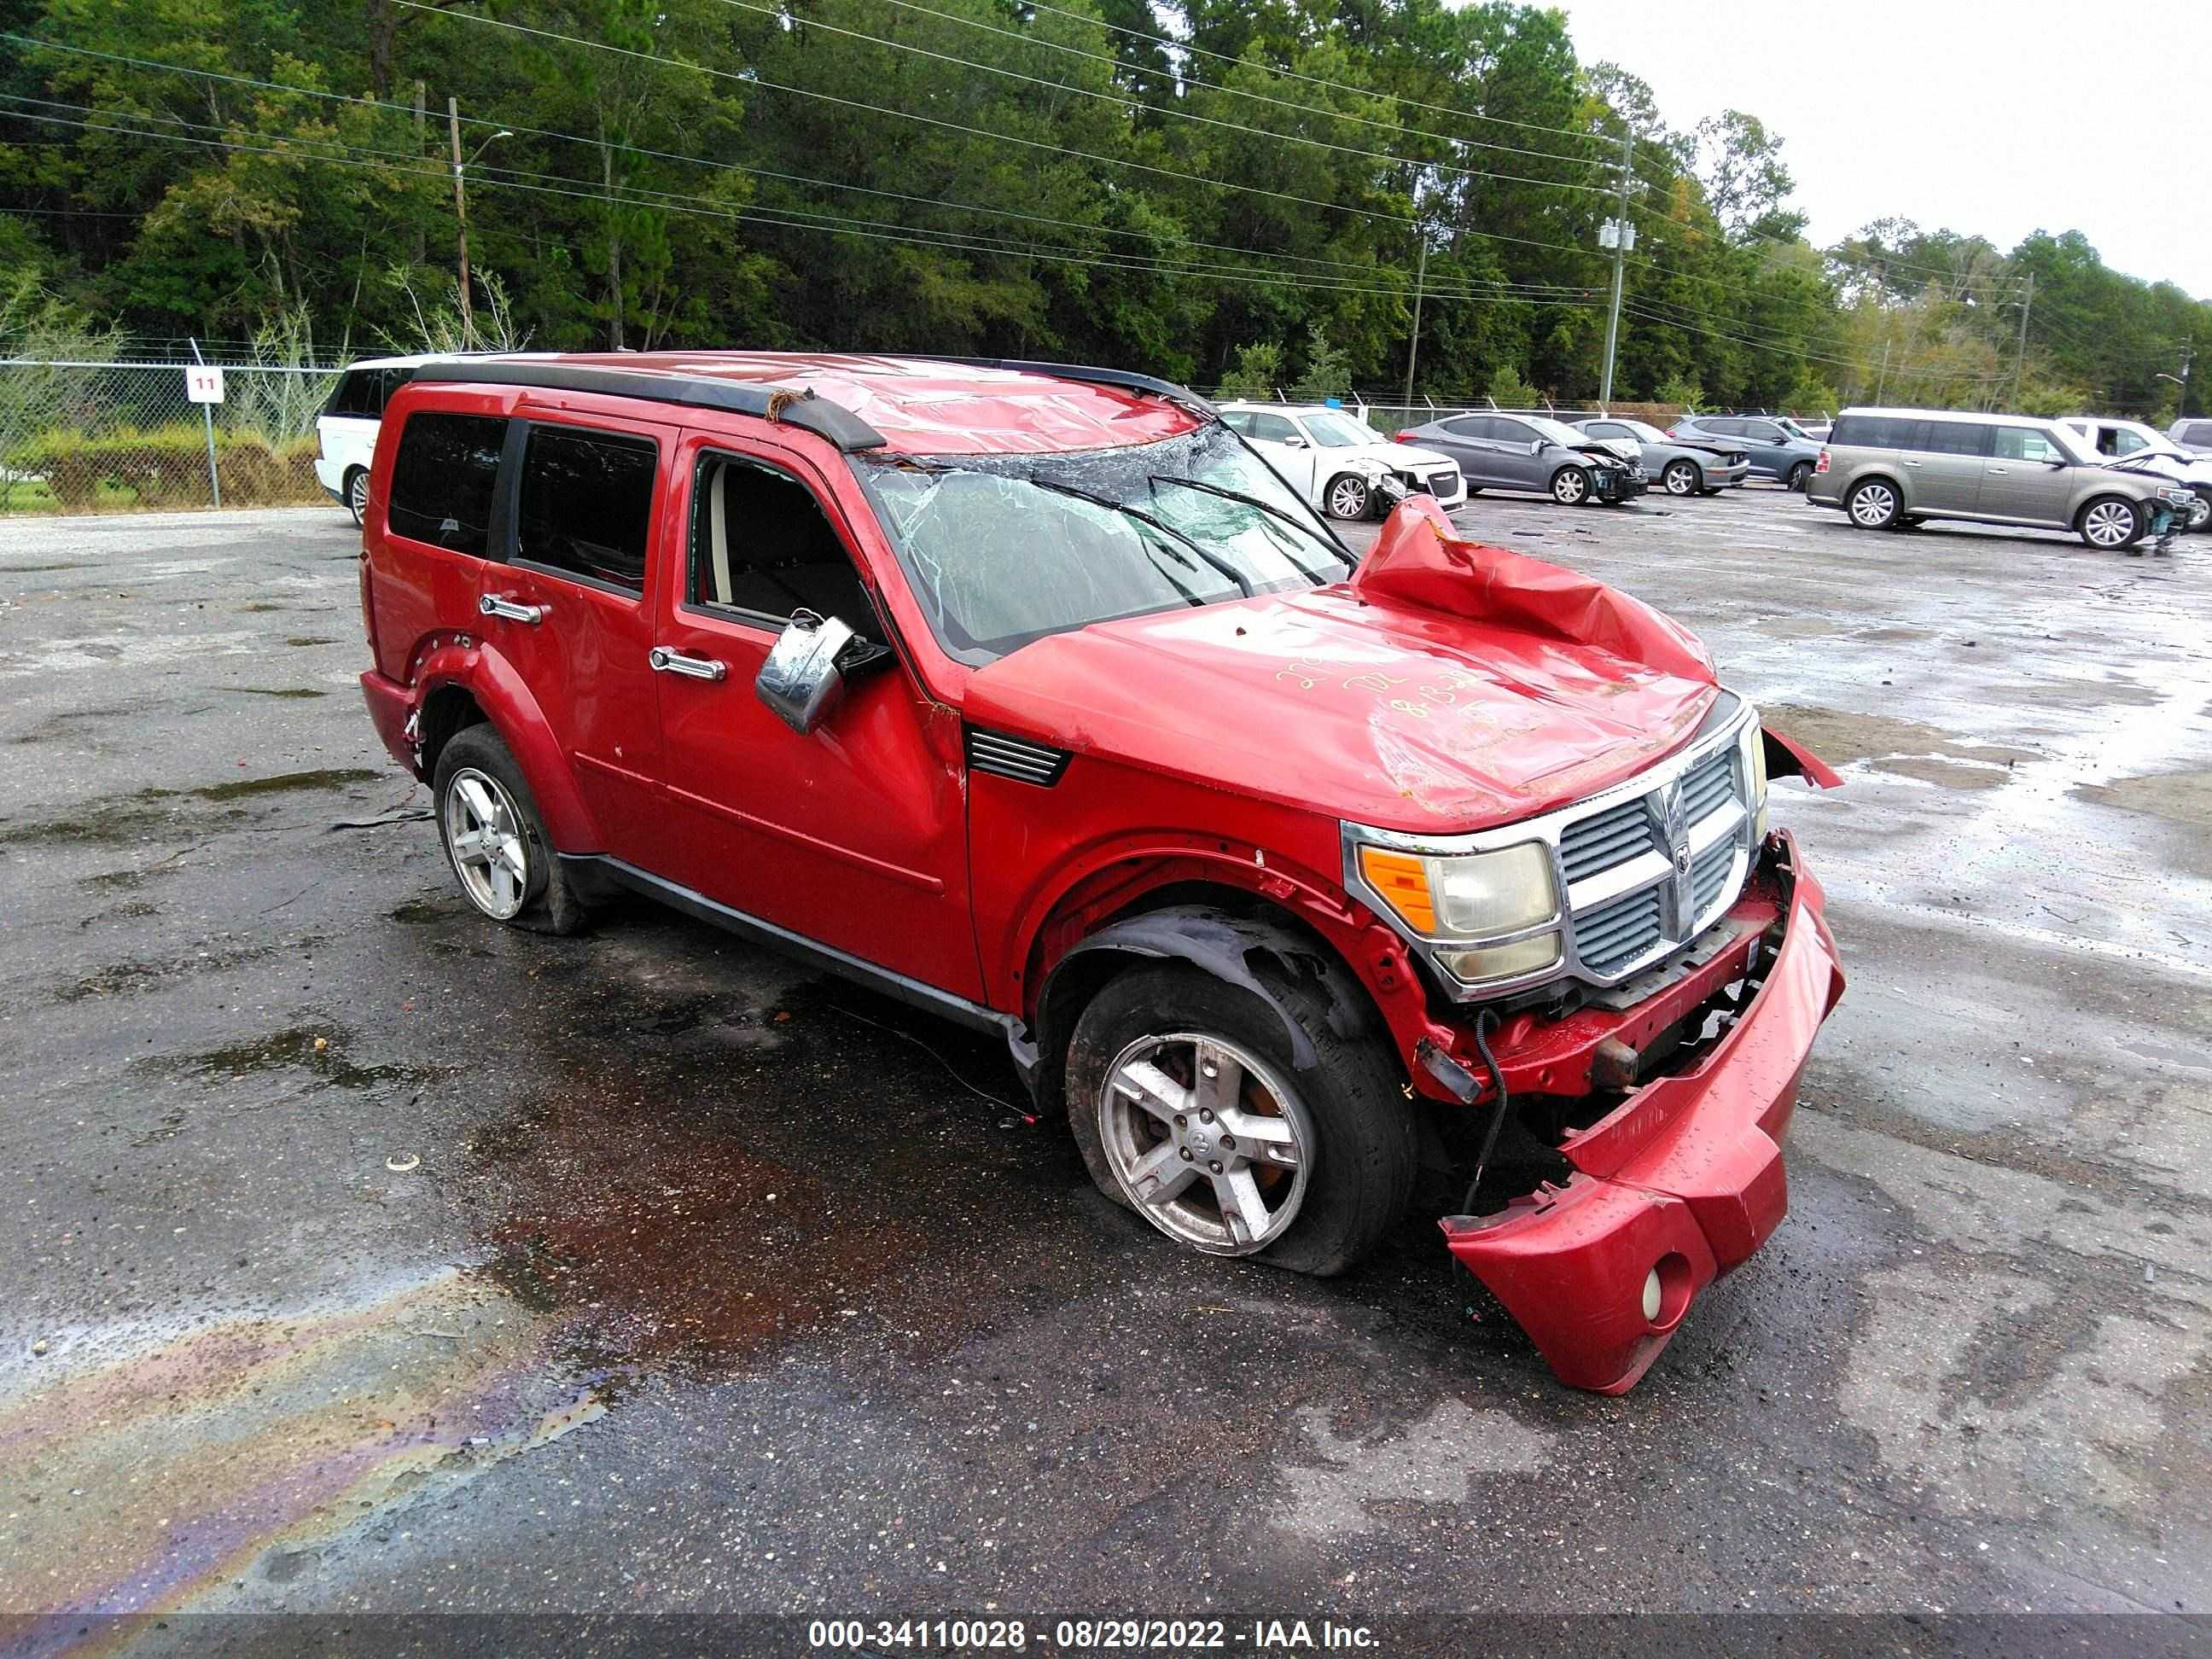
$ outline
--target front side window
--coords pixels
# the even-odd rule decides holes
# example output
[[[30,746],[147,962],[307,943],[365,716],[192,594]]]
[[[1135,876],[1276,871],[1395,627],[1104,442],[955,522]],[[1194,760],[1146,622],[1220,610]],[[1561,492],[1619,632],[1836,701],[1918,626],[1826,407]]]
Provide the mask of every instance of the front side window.
[[[709,453],[700,461],[693,501],[686,602],[781,624],[800,608],[842,620],[860,635],[878,638],[883,631],[848,551],[812,492],[787,473],[743,457]]]
[[[1771,422],[1753,421],[1740,423],[1740,428],[1746,436],[1765,441],[1775,441],[1782,439],[1785,435],[1780,428]]]
[[[1079,453],[928,458],[857,457],[855,468],[892,540],[915,597],[942,647],[957,659],[979,666],[1041,638],[1097,623],[1259,594],[1297,591],[1346,578],[1350,559],[1297,494],[1228,429],[1212,422],[1189,434],[1146,445]]]
[[[1224,423],[1241,434],[1250,435],[1255,417],[1251,411],[1243,410],[1227,410],[1223,412],[1222,418]]]
[[[636,593],[642,590],[659,446],[650,438],[541,424],[530,429],[523,457],[517,523],[517,554],[522,561]]]
[[[1257,440],[1283,443],[1299,441],[1301,435],[1294,423],[1284,416],[1270,414],[1255,414],[1247,434]]]
[[[395,459],[387,514],[387,526],[393,534],[480,557],[486,555],[493,501],[507,423],[506,418],[423,411],[407,417]]]
[[[2053,439],[2042,430],[2021,427],[2001,426],[1995,428],[1994,453],[1996,459],[2029,462],[2064,462],[2069,458]]]
[[[353,369],[343,374],[323,413],[334,416],[374,416],[380,414],[383,401],[378,370]]]
[[[2106,441],[2099,444],[2100,450],[2116,457],[2124,457],[2152,447],[2150,441],[2138,433],[2127,428],[2108,428]]]
[[[1637,421],[1625,421],[1610,424],[1605,434],[1610,436],[1629,436],[1647,443],[1660,443],[1667,441],[1667,434],[1647,423]]]

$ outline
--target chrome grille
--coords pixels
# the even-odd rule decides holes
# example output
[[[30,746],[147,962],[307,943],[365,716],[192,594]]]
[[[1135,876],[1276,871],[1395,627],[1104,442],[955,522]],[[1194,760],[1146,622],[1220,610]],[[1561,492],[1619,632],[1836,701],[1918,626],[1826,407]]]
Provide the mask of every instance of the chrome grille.
[[[1610,869],[1652,848],[1650,817],[1642,799],[1631,800],[1566,826],[1561,833],[1560,850],[1565,878],[1570,886]]]
[[[1607,977],[1651,951],[1662,941],[1662,902],[1657,889],[1644,889],[1575,916],[1574,933],[1577,951],[1585,968]]]
[[[1735,796],[1733,756],[1730,751],[1725,750],[1700,763],[1686,775],[1681,784],[1687,822],[1693,824]]]
[[[1735,863],[1738,843],[1733,837],[1715,843],[1697,857],[1692,866],[1692,878],[1696,916],[1702,920],[1724,895],[1728,878]]]

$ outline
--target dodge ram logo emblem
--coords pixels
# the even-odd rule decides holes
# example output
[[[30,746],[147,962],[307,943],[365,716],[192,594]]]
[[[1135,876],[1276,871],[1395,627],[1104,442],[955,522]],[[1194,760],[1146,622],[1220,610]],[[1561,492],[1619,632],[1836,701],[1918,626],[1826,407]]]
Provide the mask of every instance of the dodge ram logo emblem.
[[[1662,832],[1673,867],[1668,908],[1671,913],[1668,934],[1676,939],[1686,938],[1693,923],[1695,905],[1687,808],[1679,782],[1667,786],[1661,796]]]

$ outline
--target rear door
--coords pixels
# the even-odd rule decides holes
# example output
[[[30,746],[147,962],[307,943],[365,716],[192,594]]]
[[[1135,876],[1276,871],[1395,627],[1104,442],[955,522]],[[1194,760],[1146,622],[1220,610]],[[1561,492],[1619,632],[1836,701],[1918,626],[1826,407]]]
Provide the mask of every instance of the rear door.
[[[1891,422],[1898,430],[1899,462],[1905,475],[1908,510],[1924,510],[1932,514],[1969,514],[1990,509],[1979,506],[1983,471],[1990,428],[1979,423],[1924,419]]]
[[[2075,482],[2072,459],[2053,435],[2036,427],[2008,425],[1979,428],[1990,436],[1991,447],[1982,465],[1978,509],[1981,514],[2065,528]]]
[[[975,1000],[983,990],[969,908],[963,770],[939,742],[951,717],[924,697],[901,655],[883,650],[849,674],[842,701],[811,733],[795,732],[760,701],[753,682],[795,609],[840,618],[878,647],[892,639],[860,573],[854,532],[825,482],[804,457],[770,443],[690,431],[682,446],[683,497],[666,525],[672,554],[656,595],[653,643],[667,654],[657,684],[669,815],[661,836],[672,866],[659,872],[744,915],[921,982]]]
[[[653,538],[678,431],[671,426],[527,410],[509,424],[504,452],[503,559],[483,570],[482,634],[518,672],[570,760],[578,791],[600,828],[604,846],[564,852],[604,852],[649,869],[659,854],[659,732],[655,687],[646,660],[653,641],[644,592],[654,563],[670,556]]]
[[[1444,453],[1456,461],[1468,482],[1477,488],[1498,483],[1494,444],[1488,436],[1490,423],[1486,416],[1463,416],[1446,418],[1416,435],[1418,445]]]

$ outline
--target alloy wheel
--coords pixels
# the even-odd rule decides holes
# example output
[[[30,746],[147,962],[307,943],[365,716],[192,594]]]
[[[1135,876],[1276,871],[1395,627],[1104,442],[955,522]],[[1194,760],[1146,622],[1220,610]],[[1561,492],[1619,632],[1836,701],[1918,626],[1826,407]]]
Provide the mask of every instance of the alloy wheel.
[[[441,824],[457,872],[468,897],[487,915],[500,921],[510,920],[521,911],[529,892],[529,846],[520,811],[498,779],[472,767],[455,772],[447,789]]]
[[[2191,532],[2199,532],[2204,529],[2208,523],[2212,523],[2212,498],[2198,495],[2193,497],[2185,527]]]
[[[2136,533],[2134,510],[2119,501],[2106,501],[2094,503],[2083,516],[2083,532],[2086,539],[2100,548],[2118,548],[2133,539]]]
[[[1668,493],[1679,496],[1687,495],[1698,490],[1699,480],[1694,464],[1686,460],[1678,460],[1668,465],[1662,476],[1664,485]]]
[[[1895,512],[1897,502],[1893,492],[1887,486],[1877,483],[1862,485],[1852,495],[1850,508],[1851,519],[1863,527],[1878,528],[1887,523]]]
[[[1207,1254],[1237,1255],[1258,1251],[1279,1238],[1296,1219],[1308,1189],[1316,1146],[1310,1119],[1296,1096],[1263,1060],[1237,1044],[1210,1035],[1178,1032],[1141,1038],[1123,1049],[1110,1066],[1098,1105],[1101,1146],[1116,1181],[1139,1212],[1168,1236]]]
[[[346,504],[357,526],[364,525],[368,504],[368,473],[364,471],[356,471],[348,483]]]
[[[1328,497],[1328,509],[1332,516],[1340,520],[1355,520],[1364,516],[1368,507],[1369,492],[1365,484],[1358,479],[1348,477],[1338,478],[1330,487]]]
[[[1589,486],[1588,477],[1579,469],[1569,468],[1561,471],[1554,479],[1552,491],[1555,499],[1563,504],[1572,505],[1579,503],[1588,493]]]

